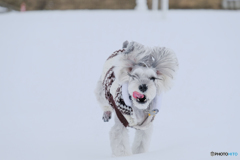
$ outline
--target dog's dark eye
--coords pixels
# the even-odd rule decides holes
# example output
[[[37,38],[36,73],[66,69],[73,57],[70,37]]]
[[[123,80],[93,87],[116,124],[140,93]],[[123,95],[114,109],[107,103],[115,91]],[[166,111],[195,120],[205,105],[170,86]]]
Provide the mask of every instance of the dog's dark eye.
[[[155,77],[151,77],[150,80],[155,81],[156,78]]]

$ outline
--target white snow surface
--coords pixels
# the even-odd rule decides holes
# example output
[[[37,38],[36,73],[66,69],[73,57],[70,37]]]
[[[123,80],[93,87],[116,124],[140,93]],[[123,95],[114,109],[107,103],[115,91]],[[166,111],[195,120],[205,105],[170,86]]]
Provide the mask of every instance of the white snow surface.
[[[53,11],[20,13],[16,12],[0,15],[0,160],[103,160],[108,159],[129,160],[176,160],[239,159],[240,155],[229,157],[211,157],[209,152],[240,152],[240,31],[240,11],[187,10],[170,10],[166,19],[162,19],[160,12],[114,11],[86,11]],[[111,53],[121,48],[124,40],[135,41],[150,46],[164,46],[174,50],[179,60],[179,68],[173,88],[163,95],[163,101],[160,112],[155,119],[150,152],[126,157],[112,157],[109,139],[109,132],[113,124],[113,119],[107,123],[102,122],[102,112],[94,96],[94,89],[101,73],[104,62]],[[134,129],[129,129],[130,137],[132,142],[134,134]]]

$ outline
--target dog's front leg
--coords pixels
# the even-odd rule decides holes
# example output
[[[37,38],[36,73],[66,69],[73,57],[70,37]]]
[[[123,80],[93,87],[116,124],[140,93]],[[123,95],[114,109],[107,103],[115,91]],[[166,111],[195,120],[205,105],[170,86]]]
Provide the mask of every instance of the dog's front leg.
[[[130,148],[128,132],[127,128],[123,126],[123,125],[118,118],[116,114],[115,116],[115,124],[112,128],[110,132],[110,141],[112,150],[112,154],[115,156],[124,156],[131,155],[131,148]]]
[[[132,153],[135,154],[143,153],[148,151],[149,146],[151,138],[152,133],[152,129],[153,127],[151,123],[149,127],[147,128],[149,129],[143,130],[136,130],[135,135],[135,136],[132,148]]]

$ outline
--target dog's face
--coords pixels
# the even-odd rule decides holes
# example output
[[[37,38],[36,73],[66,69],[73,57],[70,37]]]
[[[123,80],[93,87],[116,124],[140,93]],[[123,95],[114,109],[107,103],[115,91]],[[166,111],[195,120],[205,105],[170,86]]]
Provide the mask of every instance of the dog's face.
[[[129,79],[128,92],[131,97],[133,103],[135,107],[136,107],[139,109],[146,109],[155,97],[157,93],[157,88],[156,81],[159,80],[157,75],[155,69],[141,66],[136,66],[129,74]]]
[[[115,72],[119,83],[122,84],[126,82],[128,83],[128,92],[132,99],[133,105],[139,109],[146,109],[156,96],[156,95],[162,93],[160,92],[169,90],[171,86],[171,82],[174,77],[174,73],[178,67],[178,62],[174,52],[166,48],[156,47],[151,48],[147,47],[135,42],[131,42],[123,45],[125,52],[120,57],[116,66],[117,66]]]

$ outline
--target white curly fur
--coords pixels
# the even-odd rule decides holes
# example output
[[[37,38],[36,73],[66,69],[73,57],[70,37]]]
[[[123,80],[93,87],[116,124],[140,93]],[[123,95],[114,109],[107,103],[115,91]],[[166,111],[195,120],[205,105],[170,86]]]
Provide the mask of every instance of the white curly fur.
[[[121,58],[120,57],[116,65],[117,67],[115,70],[119,83],[129,82],[129,78],[128,73],[131,72],[134,67],[142,63],[147,65],[147,67],[151,68],[157,72],[158,78],[162,80],[157,82],[157,86],[158,92],[160,95],[161,91],[166,91],[170,89],[172,85],[172,81],[174,78],[175,73],[178,68],[178,61],[174,52],[171,50],[167,48],[163,47],[154,47],[152,48],[146,47],[136,42],[132,42],[127,46],[124,56],[123,54]]]
[[[105,98],[105,94],[102,83],[105,75],[107,71],[111,66],[116,66],[114,71],[116,78],[116,82],[120,84],[128,83],[128,93],[134,91],[139,91],[139,85],[144,84],[148,84],[148,90],[143,94],[146,94],[146,97],[150,97],[147,106],[141,105],[133,101],[132,103],[132,107],[134,111],[132,119],[138,123],[143,121],[145,112],[143,111],[149,106],[154,105],[154,97],[156,98],[162,91],[166,91],[170,89],[174,75],[178,66],[178,62],[174,52],[167,48],[155,47],[152,48],[146,47],[136,42],[129,42],[125,41],[123,45],[125,52],[109,60],[105,63],[102,75],[99,80],[95,92],[98,101],[104,112],[103,117],[104,121],[108,121],[111,117],[112,107],[108,103],[108,102]],[[115,116],[115,124],[112,128],[110,132],[110,138],[112,151],[113,155],[118,156],[124,156],[146,152],[147,153],[150,142],[152,130],[152,122],[143,127],[136,126],[140,130],[136,130],[134,142],[131,149],[129,141],[128,133],[128,129],[121,123],[117,116]],[[132,79],[128,74],[138,74],[139,78],[138,80]],[[157,80],[153,81],[149,80],[149,76],[156,76]]]

